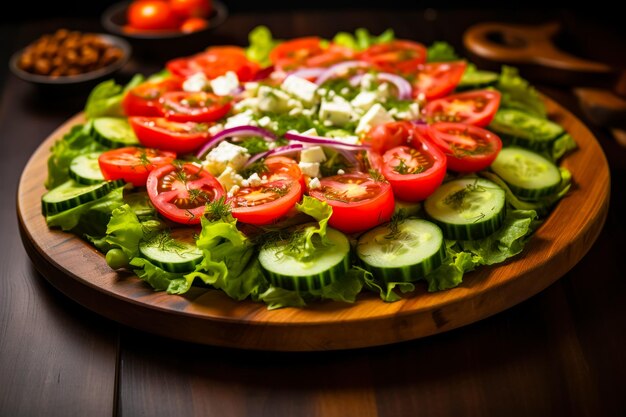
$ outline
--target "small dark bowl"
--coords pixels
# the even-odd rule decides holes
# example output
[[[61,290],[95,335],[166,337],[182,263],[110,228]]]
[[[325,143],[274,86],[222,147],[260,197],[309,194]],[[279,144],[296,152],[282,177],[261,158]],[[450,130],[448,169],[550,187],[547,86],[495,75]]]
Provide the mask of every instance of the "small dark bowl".
[[[120,71],[130,58],[132,53],[132,48],[128,42],[121,38],[107,34],[96,34],[110,44],[117,47],[122,50],[122,57],[111,64],[99,69],[76,75],[54,77],[32,73],[22,70],[18,65],[19,60],[26,48],[20,50],[14,53],[9,62],[10,69],[17,77],[38,87],[40,92],[46,95],[67,95],[82,94],[87,92],[97,84],[107,79],[111,78]]]
[[[210,35],[213,30],[225,22],[228,16],[228,10],[225,4],[218,0],[212,0],[213,10],[208,20],[208,27],[198,31],[187,33],[179,31],[151,31],[129,33],[123,29],[127,22],[126,12],[131,2],[117,3],[108,8],[102,16],[101,21],[104,28],[110,32],[127,39],[131,44],[136,55],[148,60],[156,60],[161,61],[202,51],[210,44]]]

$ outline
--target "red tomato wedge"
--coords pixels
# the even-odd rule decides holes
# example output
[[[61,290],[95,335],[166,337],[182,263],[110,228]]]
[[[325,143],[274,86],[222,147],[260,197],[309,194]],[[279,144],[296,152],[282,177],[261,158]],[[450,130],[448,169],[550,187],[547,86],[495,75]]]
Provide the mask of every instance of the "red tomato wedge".
[[[164,116],[172,121],[183,122],[195,122],[204,123],[217,120],[225,116],[229,111],[231,107],[231,99],[228,97],[222,97],[211,93],[203,92],[169,92],[164,94],[159,101],[161,111]]]
[[[121,179],[138,187],[145,186],[149,173],[158,167],[172,163],[177,158],[175,153],[156,149],[132,147],[125,147],[107,151],[101,154],[98,159],[98,164],[103,175],[106,180],[114,180]]]
[[[296,161],[290,158],[282,156],[273,156],[268,158],[264,162],[264,164],[267,169],[267,171],[261,173],[260,176],[266,176],[268,181],[271,182],[282,180],[288,180],[300,182],[303,187],[304,185],[304,181],[302,173],[298,164]]]
[[[334,209],[328,225],[346,233],[361,232],[376,226],[389,220],[394,212],[394,198],[389,182],[376,180],[366,173],[355,172],[323,178],[320,180],[321,186],[317,189],[309,190],[309,194],[313,197],[326,202]]]
[[[122,107],[126,116],[140,116],[153,117],[162,116],[159,104],[159,100],[162,95],[167,92],[182,90],[182,85],[180,81],[176,79],[171,78],[158,82],[145,82],[130,90],[124,97],[122,103]]]
[[[170,121],[162,117],[130,117],[129,122],[141,144],[147,147],[168,150],[180,153],[187,153],[195,150],[208,141],[210,137],[208,130],[209,125],[192,122],[181,123]]]
[[[372,151],[382,154],[386,151],[396,146],[405,145],[415,138],[422,139],[423,135],[418,130],[415,124],[407,121],[397,121],[376,126],[370,129],[362,139],[363,143],[370,145]]]
[[[228,200],[232,208],[231,211],[234,218],[241,222],[256,225],[267,225],[275,222],[290,211],[300,199],[302,195],[302,187],[300,182],[289,179],[269,182],[256,186],[242,187]]]
[[[195,224],[199,223],[204,212],[206,203],[211,202],[223,197],[225,193],[223,188],[216,178],[203,168],[190,163],[182,165],[169,164],[156,169],[149,174],[146,186],[150,200],[160,214],[173,221],[185,224]]]
[[[423,140],[412,140],[409,146],[399,146],[391,149],[384,153],[382,172],[391,185],[394,195],[399,199],[412,202],[424,200],[436,190],[442,183],[446,173],[446,157],[434,144]]]
[[[482,127],[486,126],[490,123],[498,109],[501,96],[499,92],[492,90],[477,90],[468,92],[452,95],[434,100],[428,103],[425,108],[425,113],[430,122],[448,121],[451,122],[460,122]]]
[[[413,83],[413,97],[417,98],[422,92],[427,100],[430,100],[442,97],[450,93],[456,88],[462,77],[466,67],[465,61],[459,61],[457,62],[427,63],[422,66],[415,75],[415,79]]]
[[[430,136],[432,140],[446,155],[448,168],[454,171],[463,173],[470,172],[476,172],[487,168],[496,158],[502,147],[502,143],[499,137],[495,134],[485,129],[478,127],[461,123],[450,123],[443,122],[434,124],[429,127]]]
[[[245,51],[243,48],[232,46],[223,46],[219,47],[210,47],[204,52],[192,56],[173,59],[167,62],[166,67],[171,73],[180,77],[185,78],[202,71],[209,80],[225,74],[230,70],[236,73],[240,81],[251,81],[259,70],[259,65],[247,59]]]
[[[381,71],[395,73],[414,73],[421,65],[425,63],[427,51],[424,45],[413,41],[405,40],[396,40],[394,41],[373,45],[358,55],[360,59],[370,63],[377,69]]]
[[[269,58],[276,68],[280,70],[286,71],[295,69],[305,65],[308,59],[315,56],[323,53],[322,42],[321,38],[317,37],[303,37],[283,42],[274,47],[270,53]]]

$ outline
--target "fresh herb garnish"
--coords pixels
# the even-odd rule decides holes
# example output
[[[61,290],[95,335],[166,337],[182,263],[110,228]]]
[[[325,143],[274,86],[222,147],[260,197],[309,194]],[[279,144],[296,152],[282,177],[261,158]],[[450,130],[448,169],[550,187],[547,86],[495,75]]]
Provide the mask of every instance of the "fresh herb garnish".
[[[443,202],[447,205],[458,211],[460,211],[464,209],[466,205],[466,201],[468,196],[473,193],[478,192],[483,192],[487,190],[482,186],[477,184],[478,180],[477,178],[473,184],[467,184],[467,186],[447,196],[446,197]]]

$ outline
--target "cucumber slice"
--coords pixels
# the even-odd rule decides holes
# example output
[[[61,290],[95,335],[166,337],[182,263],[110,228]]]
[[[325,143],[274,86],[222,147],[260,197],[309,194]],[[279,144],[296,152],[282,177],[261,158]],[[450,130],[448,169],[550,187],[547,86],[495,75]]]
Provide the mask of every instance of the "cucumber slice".
[[[565,132],[561,126],[546,119],[540,118],[518,110],[510,109],[499,109],[489,127],[494,131],[510,141],[511,145],[517,145],[534,150],[540,151],[548,149],[557,138]]]
[[[395,199],[394,213],[402,213],[403,217],[408,217],[419,216],[421,209],[421,203],[417,202],[409,202],[401,200]]]
[[[80,184],[71,179],[52,189],[42,196],[42,210],[44,215],[54,214],[59,213],[85,203],[101,198],[114,188],[113,184],[109,182],[102,182],[91,185],[86,185]]]
[[[141,255],[155,265],[166,271],[174,273],[181,273],[194,271],[195,267],[203,258],[203,253],[195,244],[193,229],[176,229],[172,231],[160,233],[149,240],[140,243],[139,248]]]
[[[472,240],[485,237],[496,231],[502,224],[505,214],[505,191],[493,182],[484,179],[467,177],[450,181],[441,186],[424,202],[424,208],[429,218],[440,226],[446,239],[463,240]]]
[[[260,250],[259,257],[260,264],[270,282],[275,286],[290,290],[301,291],[308,291],[321,288],[343,277],[351,266],[350,257],[350,245],[347,237],[342,233],[329,227],[326,234],[332,245],[318,250],[313,258],[306,261],[301,261],[282,253],[287,242],[280,242],[276,244],[266,245]]]
[[[114,148],[139,145],[140,144],[133,130],[129,124],[126,118],[101,117],[93,120],[93,125],[94,139],[98,142],[107,147]]]
[[[457,87],[459,89],[464,89],[483,88],[495,84],[499,78],[499,74],[494,72],[488,71],[477,70],[473,71],[468,71],[466,70],[463,75]]]
[[[359,239],[357,245],[357,256],[375,276],[385,282],[405,282],[416,281],[441,265],[445,255],[445,248],[442,231],[436,224],[422,219],[407,219],[398,223],[389,223],[375,228],[362,235]]]
[[[70,178],[74,179],[78,184],[91,185],[103,182],[105,179],[100,169],[98,162],[98,158],[101,154],[101,152],[94,152],[88,154],[80,155],[71,160],[69,171]]]
[[[511,189],[518,197],[533,200],[552,194],[558,189],[561,182],[561,174],[559,168],[549,160],[542,156],[534,152],[528,150],[515,147],[503,148],[492,164],[491,169],[506,182]]]

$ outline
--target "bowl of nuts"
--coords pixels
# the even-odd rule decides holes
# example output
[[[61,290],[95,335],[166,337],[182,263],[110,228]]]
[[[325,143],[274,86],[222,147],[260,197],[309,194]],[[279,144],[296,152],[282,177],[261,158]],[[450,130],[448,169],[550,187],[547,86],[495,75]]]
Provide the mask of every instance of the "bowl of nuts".
[[[15,75],[24,80],[49,89],[58,89],[62,86],[65,92],[68,87],[74,86],[87,87],[92,86],[106,78],[111,76],[123,67],[130,57],[132,49],[128,42],[121,38],[106,34],[87,33],[60,29],[52,34],[45,34],[24,48],[13,55],[9,63],[10,68]]]

